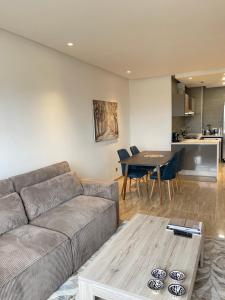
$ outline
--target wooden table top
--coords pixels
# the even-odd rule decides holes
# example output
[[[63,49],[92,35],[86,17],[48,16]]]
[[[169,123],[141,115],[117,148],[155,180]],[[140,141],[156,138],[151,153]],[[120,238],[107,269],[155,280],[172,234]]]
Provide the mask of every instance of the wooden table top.
[[[127,159],[120,161],[120,163],[131,165],[148,166],[156,166],[161,165],[159,166],[166,164],[173,156],[175,152],[176,151],[143,151],[139,153],[130,157]]]
[[[116,299],[169,300],[175,299],[168,291],[168,285],[175,282],[169,276],[164,280],[166,287],[158,293],[155,293],[147,287],[147,283],[151,277],[152,269],[159,267],[168,271],[177,270],[183,271],[186,275],[186,279],[182,283],[186,289],[186,294],[182,296],[182,300],[190,300],[192,292],[199,260],[203,238],[201,235],[195,235],[191,238],[187,238],[174,235],[172,231],[166,230],[169,219],[137,214],[132,220],[128,222],[120,232],[116,234],[108,244],[106,244],[96,257],[84,271],[79,274],[79,278],[80,282],[86,282],[93,285],[96,289],[105,293],[117,295]],[[103,295],[95,295],[101,297]]]

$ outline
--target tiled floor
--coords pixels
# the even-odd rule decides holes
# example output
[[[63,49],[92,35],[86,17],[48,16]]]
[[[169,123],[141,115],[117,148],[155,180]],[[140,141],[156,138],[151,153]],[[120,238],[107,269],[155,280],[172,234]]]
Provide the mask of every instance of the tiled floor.
[[[157,188],[151,200],[149,200],[145,183],[142,183],[141,187],[142,195],[140,199],[138,196],[136,186],[132,187],[131,192],[127,188],[127,193],[126,200],[120,200],[120,220],[130,219],[135,213],[139,212],[157,216],[170,217],[176,217],[193,219],[203,221],[205,228],[205,235],[213,237],[225,237],[225,164],[221,164],[220,169],[218,182],[206,182],[183,180],[182,183],[182,191],[175,191],[175,196],[172,202],[169,201],[166,186],[163,191],[164,197],[162,206],[160,205]],[[121,188],[122,184],[122,178],[119,181]]]

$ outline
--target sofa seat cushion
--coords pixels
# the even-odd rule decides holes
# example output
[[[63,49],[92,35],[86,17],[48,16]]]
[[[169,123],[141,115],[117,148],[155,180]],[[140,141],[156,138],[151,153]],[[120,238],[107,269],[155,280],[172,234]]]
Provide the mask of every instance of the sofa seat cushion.
[[[21,191],[21,195],[26,211],[29,220],[32,220],[50,209],[55,207],[64,202],[73,198],[74,197],[83,193],[83,189],[81,184],[79,180],[74,172],[69,172],[40,183],[27,187],[23,188]]]
[[[0,199],[0,235],[8,231],[20,226],[27,224],[28,222],[22,202],[21,198],[20,197],[17,193],[13,193],[8,195],[1,198]]]
[[[24,225],[5,234],[0,237],[0,299],[9,300],[13,299],[22,300],[41,300],[45,299],[61,285],[72,273],[72,258],[70,241],[65,235],[42,228],[30,225]]]
[[[50,210],[32,221],[31,224],[43,227],[60,232],[68,236],[71,240],[74,264],[74,272],[113,234],[117,226],[116,209],[116,202],[97,197],[80,195]]]

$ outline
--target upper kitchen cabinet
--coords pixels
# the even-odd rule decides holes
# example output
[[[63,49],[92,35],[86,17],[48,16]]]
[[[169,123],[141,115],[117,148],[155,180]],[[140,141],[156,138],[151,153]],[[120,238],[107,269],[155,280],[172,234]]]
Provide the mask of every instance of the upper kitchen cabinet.
[[[190,97],[189,96],[186,92],[185,94],[185,85],[182,83],[177,82],[175,78],[172,78],[172,116],[176,117],[183,116],[190,116],[194,115],[195,106],[194,99]]]
[[[184,103],[185,109],[185,116],[190,116],[194,115],[195,111],[195,102],[194,98],[191,97],[187,94],[185,94],[184,97],[184,101],[185,105]]]
[[[172,116],[176,117],[179,116],[184,116],[185,114],[185,105],[184,96],[182,95],[173,95],[172,100]]]

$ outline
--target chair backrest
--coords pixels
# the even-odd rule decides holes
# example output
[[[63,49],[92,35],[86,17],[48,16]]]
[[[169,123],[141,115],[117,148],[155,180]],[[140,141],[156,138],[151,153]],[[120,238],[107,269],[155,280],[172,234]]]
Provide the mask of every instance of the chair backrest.
[[[120,149],[117,151],[120,161],[121,161],[130,157],[130,156],[127,150],[125,149]],[[122,164],[121,162],[121,166],[123,177],[125,174],[125,164]]]
[[[163,170],[162,179],[165,180],[170,180],[175,178],[176,176],[178,161],[179,155],[178,157],[178,152],[176,152],[170,161],[166,164],[164,169]]]
[[[182,169],[182,164],[185,151],[185,148],[182,148],[182,149],[178,151],[178,159],[177,172],[181,171]]]
[[[132,155],[136,155],[136,154],[140,153],[140,151],[136,146],[132,146],[131,145],[130,150],[132,154]]]

